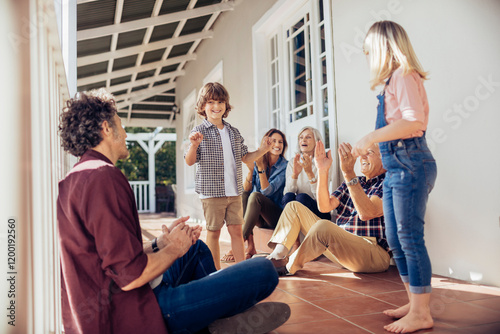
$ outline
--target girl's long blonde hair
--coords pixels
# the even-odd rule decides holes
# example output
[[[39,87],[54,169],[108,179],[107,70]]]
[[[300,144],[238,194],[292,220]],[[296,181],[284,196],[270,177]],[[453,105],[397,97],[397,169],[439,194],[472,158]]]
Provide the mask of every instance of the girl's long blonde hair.
[[[373,24],[367,33],[364,41],[363,52],[369,57],[370,63],[370,86],[373,91],[376,86],[383,84],[392,75],[394,71],[400,67],[403,69],[403,75],[406,75],[415,70],[422,79],[426,80],[428,73],[424,71],[416,55],[406,32],[399,24],[391,21],[380,21]]]

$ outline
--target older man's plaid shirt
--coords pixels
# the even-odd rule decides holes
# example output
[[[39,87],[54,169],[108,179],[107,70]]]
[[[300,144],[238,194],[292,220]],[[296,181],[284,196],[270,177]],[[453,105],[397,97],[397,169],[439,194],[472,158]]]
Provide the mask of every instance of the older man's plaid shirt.
[[[222,142],[217,126],[211,123],[205,119],[202,123],[194,128],[191,132],[199,132],[203,135],[203,139],[197,150],[196,155],[197,169],[195,183],[195,191],[199,194],[209,197],[225,197],[224,168],[224,160]],[[231,144],[236,165],[238,194],[242,194],[243,190],[242,181],[242,164],[241,158],[248,153],[248,149],[238,129],[223,121],[223,123],[229,133]]]
[[[347,186],[344,181],[341,186],[331,194],[340,201],[340,203],[336,210],[338,215],[336,222],[338,225],[347,231],[359,236],[363,236],[376,237],[379,245],[386,249],[389,249],[385,235],[385,225],[383,216],[366,221],[361,220],[352,200]],[[383,194],[383,181],[385,177],[385,173],[368,180],[367,181],[365,176],[358,177],[360,184],[368,197],[375,196],[382,198]]]

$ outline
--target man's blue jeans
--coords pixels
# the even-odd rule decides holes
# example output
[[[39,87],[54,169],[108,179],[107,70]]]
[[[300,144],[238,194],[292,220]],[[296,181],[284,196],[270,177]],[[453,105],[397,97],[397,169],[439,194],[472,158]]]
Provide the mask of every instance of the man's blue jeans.
[[[403,282],[410,284],[410,292],[419,294],[431,292],[431,278],[432,274],[430,261],[424,241],[424,218],[428,196],[434,185],[437,174],[437,170],[435,161],[427,146],[425,137],[396,140],[379,144],[384,168],[387,170],[383,190],[383,205],[387,239]]]
[[[274,290],[278,283],[278,275],[271,262],[264,258],[257,258],[248,260],[219,271],[216,271],[210,251],[202,241],[197,241],[184,256],[175,261],[171,267],[164,274],[162,283],[153,290],[156,296],[169,331],[173,334],[182,333],[194,333],[203,329],[217,319],[232,316],[242,312],[269,296]]]

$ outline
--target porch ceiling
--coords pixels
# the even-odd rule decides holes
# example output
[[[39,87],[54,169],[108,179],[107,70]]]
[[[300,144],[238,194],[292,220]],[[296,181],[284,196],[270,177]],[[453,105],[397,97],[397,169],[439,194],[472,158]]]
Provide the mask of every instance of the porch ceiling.
[[[176,79],[185,74],[184,68],[188,62],[196,60],[196,50],[202,41],[213,36],[212,26],[222,13],[234,9],[235,0],[77,0],[77,80],[78,92],[103,87],[116,96],[120,116],[129,123],[132,119],[169,121],[171,127],[175,127],[174,123],[175,115],[173,109],[175,98]]]

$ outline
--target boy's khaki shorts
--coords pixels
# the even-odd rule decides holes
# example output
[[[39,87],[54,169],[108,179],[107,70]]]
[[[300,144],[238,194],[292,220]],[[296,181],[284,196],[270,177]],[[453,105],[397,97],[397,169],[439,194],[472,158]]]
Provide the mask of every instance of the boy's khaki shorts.
[[[242,225],[244,222],[243,217],[242,196],[231,196],[229,197],[218,197],[201,199],[202,204],[206,221],[206,228],[210,231],[219,231],[226,221],[226,225]]]

